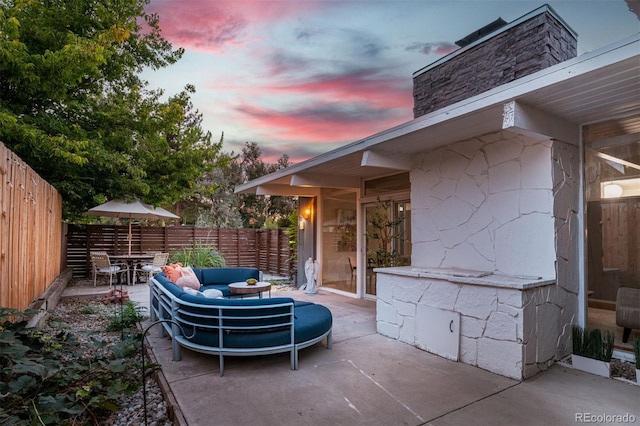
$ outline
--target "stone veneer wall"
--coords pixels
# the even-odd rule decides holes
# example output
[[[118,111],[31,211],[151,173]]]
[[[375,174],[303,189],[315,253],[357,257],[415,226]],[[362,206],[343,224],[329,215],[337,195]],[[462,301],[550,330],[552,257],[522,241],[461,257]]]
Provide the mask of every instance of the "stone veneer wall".
[[[430,151],[416,157],[411,175],[412,225],[412,266],[430,268],[453,268],[483,271],[508,275],[538,277],[555,279],[555,240],[553,210],[552,154],[550,141],[535,141],[506,132],[497,132]]]
[[[414,76],[413,80],[414,114],[415,118],[473,96],[576,56],[577,52],[577,41],[573,34],[550,13],[546,11],[520,24],[515,26],[468,50],[451,58],[443,63]]]
[[[582,231],[580,226],[579,217],[580,170],[581,166],[579,148],[573,145],[559,141],[554,141],[552,147],[553,169],[553,182],[554,204],[553,213],[555,224],[556,247],[557,291],[562,293],[562,299],[559,305],[560,309],[557,333],[558,337],[556,356],[556,360],[560,359],[571,352],[571,324],[577,323],[578,307],[578,300],[580,293],[580,276],[579,237]]]

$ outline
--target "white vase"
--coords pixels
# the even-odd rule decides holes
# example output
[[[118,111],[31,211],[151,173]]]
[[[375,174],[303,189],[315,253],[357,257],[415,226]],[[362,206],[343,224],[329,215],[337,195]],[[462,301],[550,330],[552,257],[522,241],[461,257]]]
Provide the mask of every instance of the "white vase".
[[[573,354],[572,357],[572,362],[573,368],[601,376],[606,377],[610,377],[610,366],[609,362],[602,361]]]

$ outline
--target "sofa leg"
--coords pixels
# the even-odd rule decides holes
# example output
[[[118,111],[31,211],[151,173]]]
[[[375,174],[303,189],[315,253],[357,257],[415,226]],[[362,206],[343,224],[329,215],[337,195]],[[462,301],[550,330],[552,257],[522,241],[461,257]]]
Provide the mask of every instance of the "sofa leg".
[[[175,361],[181,361],[181,347],[179,343],[177,343],[175,339],[172,339],[172,360]]]
[[[326,345],[327,349],[331,349],[332,347],[332,332],[329,332],[329,333],[326,338]]]
[[[291,357],[291,366],[292,370],[297,370],[298,368],[298,350],[299,349],[295,348],[292,350]]]
[[[622,342],[627,343],[628,340],[631,332],[631,328],[624,327],[623,332]]]

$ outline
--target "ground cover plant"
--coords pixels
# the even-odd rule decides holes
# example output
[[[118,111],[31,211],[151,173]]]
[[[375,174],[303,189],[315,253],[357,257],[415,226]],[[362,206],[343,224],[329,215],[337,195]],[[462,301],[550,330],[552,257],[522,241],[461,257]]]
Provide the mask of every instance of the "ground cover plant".
[[[54,316],[46,329],[27,328],[27,320],[33,313],[0,308],[0,425],[21,425],[102,424],[118,409],[123,397],[134,393],[140,386],[140,356],[140,333],[134,328],[127,328],[124,320],[114,321],[119,307],[102,306],[98,303],[79,310],[74,315],[88,316],[89,322],[102,330],[99,334],[94,330],[75,330]],[[137,318],[135,306],[127,307],[127,319]],[[113,328],[114,332],[105,332],[108,324]]]

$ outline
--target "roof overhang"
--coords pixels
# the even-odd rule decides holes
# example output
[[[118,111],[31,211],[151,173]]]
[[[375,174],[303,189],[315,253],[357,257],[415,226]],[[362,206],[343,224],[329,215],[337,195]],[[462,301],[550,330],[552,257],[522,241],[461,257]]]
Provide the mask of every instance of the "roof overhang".
[[[507,131],[542,139],[556,139],[575,144],[579,143],[580,125],[640,113],[640,33],[616,43],[561,63],[373,135],[238,186],[234,192],[277,195],[316,196],[320,188],[359,188],[362,181],[411,169],[411,158],[417,153],[498,131]]]

